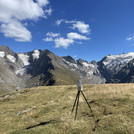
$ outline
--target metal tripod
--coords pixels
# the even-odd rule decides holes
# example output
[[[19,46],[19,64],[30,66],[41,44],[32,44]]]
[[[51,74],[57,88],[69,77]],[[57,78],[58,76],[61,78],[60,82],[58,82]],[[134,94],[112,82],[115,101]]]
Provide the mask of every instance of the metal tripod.
[[[79,92],[77,93],[75,101],[73,106],[72,113],[73,111],[77,100],[76,110],[75,115],[75,120],[76,120],[78,108],[79,100],[80,92],[81,92],[88,106],[92,113],[92,110],[84,94],[82,90],[81,91],[77,91]]]

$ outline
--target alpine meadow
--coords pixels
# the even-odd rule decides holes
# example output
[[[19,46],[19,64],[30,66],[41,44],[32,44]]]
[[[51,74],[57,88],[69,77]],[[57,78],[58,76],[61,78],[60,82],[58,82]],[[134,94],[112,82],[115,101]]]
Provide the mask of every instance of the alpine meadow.
[[[0,134],[134,134],[134,47],[134,19],[133,15],[134,9],[134,1],[130,0],[104,0],[102,1],[94,0],[12,0],[0,0]]]

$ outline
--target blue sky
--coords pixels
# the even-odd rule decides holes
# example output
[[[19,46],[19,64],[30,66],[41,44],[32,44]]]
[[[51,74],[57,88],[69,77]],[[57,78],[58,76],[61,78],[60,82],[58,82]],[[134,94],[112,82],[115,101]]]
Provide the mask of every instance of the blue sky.
[[[84,59],[88,61],[94,60],[99,61],[105,56],[109,54],[119,54],[124,53],[133,52],[134,46],[134,7],[133,9],[134,1],[132,0],[69,0],[7,0],[1,0],[0,5],[0,45],[6,45],[10,47],[13,51],[18,52],[24,52],[31,51],[34,49],[48,49],[57,55],[61,56],[70,55],[76,59],[80,58]]]

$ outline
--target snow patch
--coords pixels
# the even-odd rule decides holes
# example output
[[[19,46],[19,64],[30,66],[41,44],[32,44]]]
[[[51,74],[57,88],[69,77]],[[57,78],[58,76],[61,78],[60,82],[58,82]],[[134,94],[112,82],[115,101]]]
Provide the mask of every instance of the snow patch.
[[[93,71],[90,71],[86,73],[90,74],[88,75],[93,75]]]
[[[33,60],[35,60],[39,58],[40,52],[39,50],[34,50],[34,53],[32,54],[33,58]]]
[[[27,68],[21,68],[23,69],[16,70],[15,73],[17,76],[18,74],[23,75],[25,73],[26,69]]]
[[[103,62],[104,65],[111,70],[115,69],[116,70],[120,67],[124,67],[127,63],[128,65],[128,62],[132,60],[134,57],[134,52],[132,52],[127,54],[123,53],[125,54],[115,55],[111,55],[107,56],[105,60]]]
[[[89,64],[85,62],[82,62],[83,65],[87,67],[89,66]]]
[[[7,55],[8,60],[11,62],[15,63],[16,62],[16,58],[15,57],[11,55]]]
[[[29,61],[29,56],[25,54],[18,54],[18,55],[23,62],[24,66],[26,66],[30,64]]]
[[[106,60],[102,63],[105,65],[107,65],[112,63],[113,64],[117,64],[118,62],[122,63],[126,62],[127,63],[134,58],[134,54],[132,51],[131,53],[118,55],[113,55],[107,56]]]
[[[73,63],[71,63],[67,61],[64,59],[62,60],[65,62],[67,62],[65,63],[72,67],[77,68],[78,68],[77,64]]]
[[[0,51],[0,57],[4,58],[3,57],[5,56],[5,52],[4,51]]]
[[[84,62],[81,63],[84,65],[84,66],[94,68],[94,65],[90,63]]]

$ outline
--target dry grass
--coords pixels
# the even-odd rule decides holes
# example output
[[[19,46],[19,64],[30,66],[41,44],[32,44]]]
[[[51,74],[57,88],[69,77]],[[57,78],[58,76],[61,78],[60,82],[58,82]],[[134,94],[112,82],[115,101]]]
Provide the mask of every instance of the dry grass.
[[[44,87],[40,87],[22,90],[18,92],[13,92],[8,95],[11,95],[4,98],[0,97],[0,133],[3,134],[134,134],[134,124],[133,126],[134,119],[134,84],[106,84],[102,85],[84,85],[84,93],[89,101],[93,111],[93,113],[91,113],[85,101],[80,94],[80,100],[78,112],[77,119],[78,120],[74,121],[74,116],[75,110],[73,114],[71,112],[75,97],[77,93],[76,86],[60,86]],[[24,113],[22,111],[29,109],[29,111]],[[16,114],[20,112],[22,112],[18,117]]]

